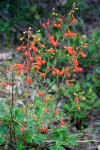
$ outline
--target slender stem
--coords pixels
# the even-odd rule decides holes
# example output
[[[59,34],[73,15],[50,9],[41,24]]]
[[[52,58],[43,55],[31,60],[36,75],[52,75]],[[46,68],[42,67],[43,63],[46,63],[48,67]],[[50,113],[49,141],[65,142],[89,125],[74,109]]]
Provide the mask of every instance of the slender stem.
[[[16,143],[15,133],[14,129],[14,125],[13,114],[13,109],[14,101],[13,103],[14,99],[14,94],[13,96],[14,92],[14,90],[13,83],[14,85],[13,81],[14,83],[13,72],[12,70],[12,77],[11,81],[12,85],[11,100],[11,105],[9,106],[10,112],[11,121],[10,124],[9,129],[10,127],[9,131],[10,129],[10,144],[11,142],[13,146],[13,138],[14,138],[14,142]],[[13,136],[14,136],[14,137],[13,137]]]
[[[14,74],[12,70],[12,105],[11,103],[12,107],[11,105],[12,111],[12,117],[11,115],[12,119],[12,124],[13,128],[14,140],[15,145],[16,143],[16,139],[15,132],[14,121],[13,116],[13,112],[14,100]]]

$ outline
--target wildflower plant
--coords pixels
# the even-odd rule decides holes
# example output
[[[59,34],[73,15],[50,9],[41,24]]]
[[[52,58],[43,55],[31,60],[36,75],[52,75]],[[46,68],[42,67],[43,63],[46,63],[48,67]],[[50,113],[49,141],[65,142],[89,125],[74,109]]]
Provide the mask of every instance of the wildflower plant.
[[[73,7],[68,16],[60,16],[52,10],[51,17],[47,21],[42,23],[42,29],[33,34],[31,27],[23,33],[23,35],[20,39],[21,45],[17,47],[17,50],[20,55],[23,55],[23,63],[13,63],[13,65],[10,69],[11,75],[11,80],[6,82],[1,82],[1,87],[6,88],[9,84],[12,86],[12,90],[11,94],[7,94],[7,103],[5,104],[2,103],[0,106],[1,108],[0,113],[2,112],[1,122],[0,122],[3,133],[0,134],[1,135],[0,139],[1,144],[6,143],[8,147],[11,147],[18,150],[25,149],[35,148],[40,149],[47,148],[51,150],[63,150],[67,145],[72,146],[76,146],[77,142],[76,137],[72,135],[69,130],[71,125],[69,117],[70,114],[74,115],[74,113],[80,113],[83,108],[85,108],[86,99],[83,92],[79,92],[75,84],[76,80],[73,75],[83,72],[84,70],[79,64],[79,58],[82,57],[83,59],[87,56],[82,50],[88,45],[84,41],[85,36],[82,36],[74,31],[74,25],[77,21],[74,16],[74,11],[77,9],[73,3]],[[15,76],[22,78],[23,82],[23,90],[22,94],[18,94],[17,88],[14,88],[14,84],[16,84]],[[23,105],[18,105],[15,100],[19,99],[23,101]],[[69,100],[62,103],[64,96],[69,98]],[[2,135],[6,133],[8,136],[7,141],[5,140],[6,138]],[[75,39],[79,36],[79,41],[75,44]],[[63,94],[63,99],[61,98]]]

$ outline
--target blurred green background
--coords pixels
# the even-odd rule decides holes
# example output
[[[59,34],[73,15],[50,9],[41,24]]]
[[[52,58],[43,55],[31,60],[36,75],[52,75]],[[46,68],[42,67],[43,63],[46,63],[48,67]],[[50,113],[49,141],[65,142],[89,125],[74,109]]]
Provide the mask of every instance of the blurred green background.
[[[85,53],[87,54],[87,58],[83,60],[80,60],[80,64],[82,64],[84,71],[82,75],[83,76],[79,76],[80,83],[83,87],[84,91],[90,87],[92,88],[97,97],[98,100],[100,96],[100,0],[0,0],[0,48],[1,52],[7,50],[13,49],[18,44],[18,40],[19,38],[26,29],[31,26],[34,32],[39,29],[40,29],[42,22],[46,21],[46,20],[54,7],[55,11],[63,15],[64,14],[69,12],[72,7],[72,5],[75,1],[77,7],[80,8],[76,11],[75,15],[78,21],[77,26],[76,24],[75,29],[76,31],[86,35],[87,37],[88,47]],[[98,107],[99,109],[100,103],[99,101],[96,107]]]

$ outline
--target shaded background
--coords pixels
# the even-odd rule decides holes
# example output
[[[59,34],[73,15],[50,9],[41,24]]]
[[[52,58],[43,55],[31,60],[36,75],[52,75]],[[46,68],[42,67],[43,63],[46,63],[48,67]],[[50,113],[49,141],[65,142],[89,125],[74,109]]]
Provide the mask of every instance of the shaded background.
[[[55,8],[56,11],[63,15],[63,14],[67,13],[71,9],[73,2],[76,2],[76,6],[80,9],[76,12],[77,19],[78,19],[80,23],[78,25],[79,28],[78,31],[89,36],[90,32],[91,32],[95,29],[99,29],[100,25],[100,20],[99,22],[100,16],[100,0],[0,0],[0,38],[3,43],[3,45],[10,44],[16,44],[17,41],[16,41],[22,32],[30,26],[32,27],[34,31],[35,31],[40,28],[41,22],[48,18],[50,11],[51,13],[52,8]]]

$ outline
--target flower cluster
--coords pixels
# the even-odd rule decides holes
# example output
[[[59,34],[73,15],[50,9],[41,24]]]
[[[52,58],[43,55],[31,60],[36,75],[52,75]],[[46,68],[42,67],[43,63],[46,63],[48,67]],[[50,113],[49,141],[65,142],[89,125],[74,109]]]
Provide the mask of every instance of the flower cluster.
[[[43,100],[42,101],[44,105],[43,106],[43,114],[48,115],[51,111],[53,115],[53,117],[57,115],[59,119],[59,122],[58,120],[60,126],[65,126],[66,124],[57,106],[58,102],[55,97],[52,96],[48,97],[48,91],[50,87],[46,82],[49,78],[50,84],[54,83],[57,87],[59,92],[61,86],[65,84],[66,85],[70,88],[74,85],[75,78],[73,78],[73,74],[79,72],[83,72],[83,67],[82,69],[79,65],[79,60],[78,62],[79,57],[85,58],[86,56],[82,50],[84,47],[83,36],[80,36],[79,46],[72,45],[74,44],[68,44],[72,42],[68,42],[75,38],[77,38],[78,34],[74,32],[72,27],[76,22],[77,24],[77,19],[75,19],[74,14],[75,6],[70,13],[70,15],[69,20],[67,20],[65,15],[61,17],[56,16],[58,15],[53,11],[52,13],[52,17],[47,20],[49,21],[42,23],[42,27],[44,30],[44,35],[46,32],[46,34],[42,39],[41,37],[41,33],[42,32],[38,31],[34,34],[32,32],[31,26],[26,32],[25,30],[23,37],[19,38],[22,42],[22,43],[18,48],[17,46],[17,51],[21,51],[23,53],[23,57],[24,59],[23,64],[12,64],[15,69],[18,75],[20,75],[22,71],[23,72],[25,73],[26,79],[25,78],[26,83],[31,84],[32,84],[35,80],[38,97]],[[42,124],[40,132],[43,133],[47,133],[48,128],[46,123],[45,125],[45,118],[43,122],[41,121]],[[63,37],[61,36],[57,37],[53,32],[56,28],[57,32],[60,32]],[[66,55],[66,59],[64,56],[63,64],[62,66],[59,62],[59,61],[63,55]],[[80,110],[80,106],[79,103],[78,98],[75,98],[75,101],[78,106],[78,110]],[[53,101],[54,106],[52,110],[49,106],[49,103],[52,103]],[[24,127],[22,126],[20,131],[24,131]],[[57,17],[54,21],[53,15]],[[34,121],[38,122],[38,118]],[[37,118],[36,114],[34,114],[36,117]],[[70,27],[72,28],[70,31]]]

